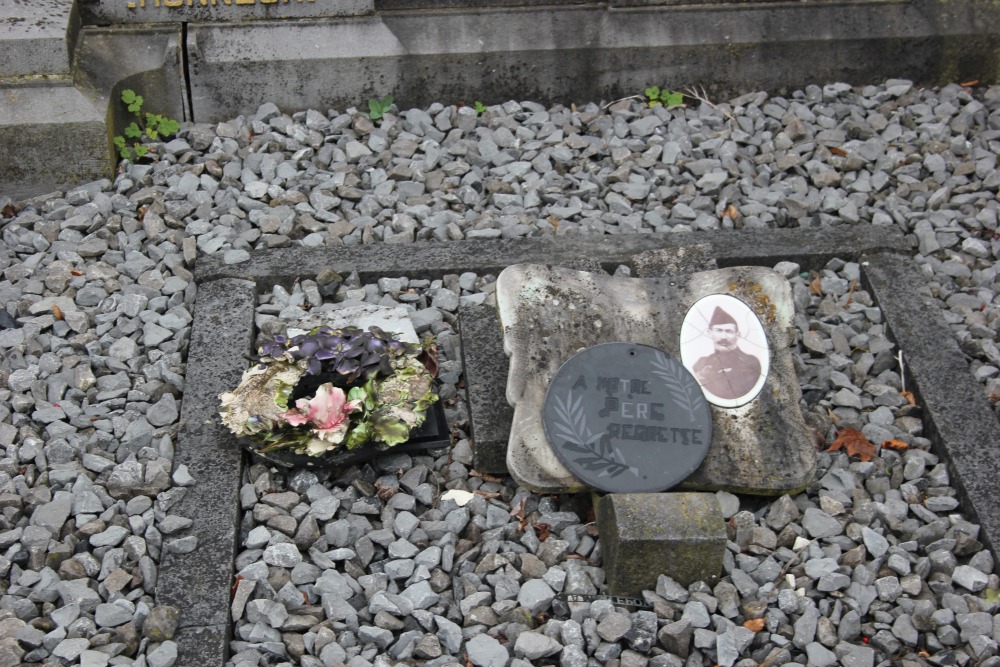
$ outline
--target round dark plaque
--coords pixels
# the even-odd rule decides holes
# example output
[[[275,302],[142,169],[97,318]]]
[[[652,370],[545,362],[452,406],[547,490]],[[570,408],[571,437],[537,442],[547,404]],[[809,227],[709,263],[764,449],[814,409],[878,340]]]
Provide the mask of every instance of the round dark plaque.
[[[569,359],[559,368],[547,391],[542,410],[543,427],[549,443],[562,463],[584,483],[607,492],[655,492],[667,490],[682,481],[697,469],[707,454],[712,434],[712,416],[700,385],[680,361],[658,349],[644,345],[615,342],[597,345],[583,350]]]

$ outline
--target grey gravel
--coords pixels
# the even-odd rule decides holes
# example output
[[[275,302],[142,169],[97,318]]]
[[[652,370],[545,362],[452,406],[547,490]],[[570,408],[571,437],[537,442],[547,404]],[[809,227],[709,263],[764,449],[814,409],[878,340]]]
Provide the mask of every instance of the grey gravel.
[[[830,83],[776,98],[763,93],[672,111],[628,101],[570,109],[511,101],[483,112],[440,105],[388,114],[378,125],[352,111],[284,113],[272,103],[231,122],[186,127],[153,164],[123,164],[118,178],[31,200],[2,227],[0,461],[0,653],[22,663],[174,665],[179,611],[154,604],[159,555],[199,549],[187,520],[173,509],[185,487],[206,482],[171,466],[196,287],[191,271],[198,256],[213,255],[237,265],[262,248],[550,236],[857,224],[893,225],[912,235],[929,290],[991,402],[1000,397],[997,285],[1000,87],[919,89],[903,79],[860,88]],[[775,268],[791,281],[796,308],[797,367],[807,421],[828,443],[840,427],[853,426],[877,443],[896,438],[910,447],[863,463],[839,453],[821,453],[817,481],[802,493],[768,500],[718,493],[731,529],[722,581],[681,586],[663,576],[644,596],[652,611],[615,607],[608,601],[566,604],[557,593],[598,593],[604,586],[600,537],[590,533],[580,498],[536,496],[511,482],[474,476],[455,314],[462,304],[493,303],[494,276],[462,273],[431,281],[390,275],[366,285],[352,274],[330,291],[312,279],[261,296],[256,323],[268,335],[282,331],[281,317],[358,303],[404,304],[419,332],[436,334],[441,351],[442,397],[459,442],[449,450],[386,458],[339,475],[251,468],[238,497],[243,511],[231,665],[511,664],[726,665],[996,665],[998,609],[985,595],[1000,588],[992,562],[922,429],[919,411],[905,402],[895,347],[852,262],[834,260],[813,275],[786,261]],[[481,492],[463,509],[439,499],[448,487]],[[524,500],[525,531],[510,513]],[[766,621],[756,634],[743,625],[754,618]],[[549,525],[544,542],[529,526]]]

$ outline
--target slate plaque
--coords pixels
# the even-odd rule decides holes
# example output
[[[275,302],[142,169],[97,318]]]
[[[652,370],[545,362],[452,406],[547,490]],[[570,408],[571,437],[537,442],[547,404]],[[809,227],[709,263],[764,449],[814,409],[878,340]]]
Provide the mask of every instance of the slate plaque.
[[[712,437],[712,415],[699,384],[677,359],[652,346],[615,342],[586,348],[569,359],[559,368],[548,388],[542,408],[542,421],[547,440],[560,461],[585,484],[607,492],[626,493],[664,491],[679,483],[696,470],[706,456]]]

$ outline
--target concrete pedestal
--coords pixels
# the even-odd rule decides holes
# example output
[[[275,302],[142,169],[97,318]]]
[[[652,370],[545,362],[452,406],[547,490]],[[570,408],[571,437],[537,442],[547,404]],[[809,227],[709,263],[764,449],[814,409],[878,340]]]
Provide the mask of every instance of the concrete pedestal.
[[[644,590],[654,590],[659,574],[665,574],[684,586],[697,581],[716,582],[723,571],[723,558],[726,547],[726,532],[719,501],[713,493],[659,493],[655,494],[610,494],[601,498],[597,505],[597,526],[600,535],[607,590],[611,594],[637,596]]]

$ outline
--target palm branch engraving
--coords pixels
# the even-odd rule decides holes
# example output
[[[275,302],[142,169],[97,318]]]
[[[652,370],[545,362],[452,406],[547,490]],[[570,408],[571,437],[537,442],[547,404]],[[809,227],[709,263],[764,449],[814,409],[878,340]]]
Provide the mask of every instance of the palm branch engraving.
[[[554,435],[563,440],[565,448],[571,451],[589,456],[579,458],[575,461],[589,471],[599,471],[597,477],[615,477],[626,472],[638,476],[639,471],[637,467],[629,465],[624,459],[621,452],[611,446],[610,438],[606,438],[603,431],[595,432],[588,426],[581,396],[575,398],[571,390],[565,400],[559,396],[555,396],[555,410],[557,418],[554,425]]]
[[[703,395],[700,386],[691,381],[691,377],[681,372],[683,367],[679,364],[670,364],[667,356],[662,351],[657,351],[652,365],[653,367],[652,374],[662,380],[671,396],[677,404],[687,411],[689,421],[693,424],[696,420],[696,398]]]

